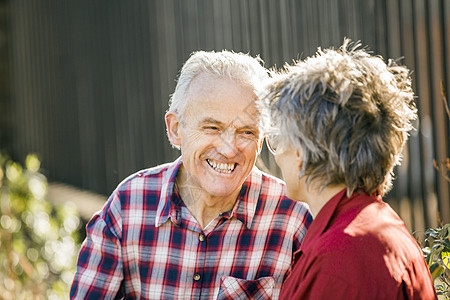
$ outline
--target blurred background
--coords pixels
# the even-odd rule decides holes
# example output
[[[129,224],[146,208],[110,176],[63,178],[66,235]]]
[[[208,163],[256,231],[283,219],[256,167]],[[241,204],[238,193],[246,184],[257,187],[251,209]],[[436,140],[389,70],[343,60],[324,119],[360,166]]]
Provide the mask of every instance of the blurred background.
[[[86,219],[99,208],[121,180],[137,170],[174,160],[180,153],[171,147],[165,135],[164,115],[181,66],[193,51],[226,49],[260,55],[267,67],[280,67],[286,62],[313,55],[318,47],[340,46],[345,36],[361,43],[385,59],[394,58],[411,69],[420,117],[410,138],[402,166],[396,169],[394,187],[385,199],[402,217],[411,231],[420,231],[438,224],[439,218],[445,223],[450,222],[450,189],[445,161],[449,154],[449,117],[446,112],[445,97],[450,87],[450,0],[163,0],[95,0],[0,0],[0,148],[16,161],[23,162],[27,154],[36,153],[41,162],[41,172],[49,179],[49,197],[60,203],[72,201],[80,208]],[[265,148],[258,164],[275,175],[280,174],[269,152]],[[432,164],[434,160],[441,172]]]
[[[93,212],[101,208],[108,196],[121,180],[138,170],[174,160],[180,153],[171,147],[165,135],[164,115],[181,66],[193,51],[227,49],[261,56],[267,67],[282,67],[284,63],[310,56],[320,47],[340,46],[345,37],[358,41],[385,59],[394,58],[411,69],[419,116],[405,151],[403,164],[395,170],[396,178],[393,189],[385,198],[404,220],[411,232],[421,234],[427,228],[450,222],[449,149],[449,125],[448,97],[450,86],[450,0],[126,0],[0,0],[0,151],[0,299],[55,299],[66,298],[73,275],[77,251],[84,236],[84,225]],[[278,176],[279,170],[265,147],[257,163],[261,168]]]

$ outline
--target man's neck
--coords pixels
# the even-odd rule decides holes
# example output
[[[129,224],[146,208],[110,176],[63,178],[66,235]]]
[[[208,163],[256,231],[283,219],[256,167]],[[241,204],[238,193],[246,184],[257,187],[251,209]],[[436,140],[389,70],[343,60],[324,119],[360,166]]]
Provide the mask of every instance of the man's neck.
[[[176,181],[176,185],[180,196],[189,211],[197,221],[203,230],[211,221],[221,213],[229,211],[233,208],[236,202],[239,191],[238,191],[232,195],[225,197],[219,197],[211,195],[199,187],[195,184],[193,184],[183,176],[177,176]]]

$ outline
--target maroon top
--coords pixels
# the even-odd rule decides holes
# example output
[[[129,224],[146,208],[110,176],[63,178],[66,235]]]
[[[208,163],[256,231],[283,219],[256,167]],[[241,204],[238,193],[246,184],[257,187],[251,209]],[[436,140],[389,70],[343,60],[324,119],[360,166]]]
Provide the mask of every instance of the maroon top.
[[[280,299],[406,299],[437,299],[430,274],[420,248],[407,229],[403,222],[387,203],[383,202],[379,196],[370,196],[356,192],[348,199],[344,190],[337,194],[326,203],[312,223],[300,248],[295,254],[295,263],[282,288]]]

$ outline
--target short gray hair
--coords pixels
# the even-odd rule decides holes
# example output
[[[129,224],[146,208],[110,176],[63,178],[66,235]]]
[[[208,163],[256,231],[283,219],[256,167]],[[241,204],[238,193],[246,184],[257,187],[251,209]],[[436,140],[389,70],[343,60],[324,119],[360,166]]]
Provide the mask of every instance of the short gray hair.
[[[371,55],[357,43],[352,45],[347,38],[339,49],[318,50],[315,56],[305,59],[285,68],[270,85],[265,104],[270,120],[269,129],[278,133],[282,145],[290,145],[301,152],[304,161],[298,176],[305,176],[307,182],[318,184],[324,187],[335,184],[346,184],[348,194],[352,194],[356,189],[361,189],[370,194],[375,193],[383,195],[392,187],[393,166],[400,164],[402,150],[408,138],[408,132],[413,128],[411,123],[417,116],[417,111],[413,101],[414,97],[409,72],[406,67],[397,65],[391,60],[386,64],[381,57]]]
[[[175,90],[169,101],[169,107],[168,111],[176,114],[182,118],[187,105],[186,94],[190,84],[199,74],[205,73],[219,76],[225,78],[233,79],[243,84],[249,85],[253,88],[256,95],[260,96],[264,89],[268,76],[268,72],[263,66],[263,62],[258,56],[255,58],[247,54],[224,50],[219,52],[209,51],[200,51],[192,53],[189,59],[186,61],[181,70]]]

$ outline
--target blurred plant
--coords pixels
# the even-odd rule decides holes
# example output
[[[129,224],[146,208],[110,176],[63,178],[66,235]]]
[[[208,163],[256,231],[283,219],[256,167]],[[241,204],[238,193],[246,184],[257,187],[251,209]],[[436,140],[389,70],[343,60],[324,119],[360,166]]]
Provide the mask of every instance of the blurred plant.
[[[427,246],[422,249],[434,283],[435,285],[435,289],[438,295],[444,295],[446,299],[450,299],[450,223],[436,229],[432,228],[425,230],[425,237],[424,241]]]
[[[70,285],[75,271],[76,259],[79,248],[79,238],[77,229],[80,225],[80,218],[75,206],[71,204],[59,205],[54,205],[46,200],[47,182],[45,176],[39,173],[40,162],[36,155],[27,156],[25,169],[19,164],[10,160],[4,155],[0,154],[0,299],[61,299],[68,298]]]
[[[450,223],[443,225],[442,224],[438,213],[438,222],[442,225],[437,228],[430,228],[426,230],[424,234],[425,238],[424,241],[425,245],[422,249],[431,274],[437,295],[441,295],[445,297],[445,299],[450,299]],[[448,175],[450,171],[450,158],[447,158],[442,161],[440,165],[434,160],[433,161],[434,166],[441,175],[450,183],[450,178]],[[450,111],[447,102],[443,82],[441,82],[441,91],[442,97],[448,118],[450,119]]]

